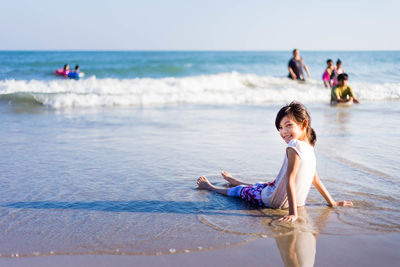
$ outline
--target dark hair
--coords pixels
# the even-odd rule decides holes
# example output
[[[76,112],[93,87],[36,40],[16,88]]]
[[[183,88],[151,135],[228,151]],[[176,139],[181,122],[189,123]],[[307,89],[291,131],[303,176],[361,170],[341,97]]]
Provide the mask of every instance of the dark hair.
[[[299,102],[293,101],[289,104],[288,104],[281,108],[277,114],[275,121],[275,125],[278,131],[280,127],[280,123],[283,118],[283,117],[288,116],[294,119],[298,124],[302,124],[303,125],[305,121],[308,121],[307,127],[306,131],[309,142],[313,147],[318,139],[314,130],[311,126],[311,118],[305,106]]]
[[[292,54],[294,55],[296,51],[298,51],[297,47],[296,49],[293,49]]]
[[[68,65],[69,64],[65,64],[63,70],[64,68],[64,72],[65,71]]]
[[[346,73],[341,73],[343,74],[339,74],[337,78],[338,81],[344,80],[348,80],[348,74]]]
[[[337,59],[336,64],[342,64],[342,61],[339,59]]]
[[[333,60],[331,59],[329,59],[325,62],[328,64],[333,62]]]
[[[77,65],[75,66],[75,70],[79,69],[80,67],[81,66]]]

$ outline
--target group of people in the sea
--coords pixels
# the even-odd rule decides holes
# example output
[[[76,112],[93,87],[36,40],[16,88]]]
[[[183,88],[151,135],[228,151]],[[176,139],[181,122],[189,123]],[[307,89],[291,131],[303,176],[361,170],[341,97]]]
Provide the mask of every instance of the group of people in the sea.
[[[333,63],[332,59],[327,59],[327,66],[322,76],[322,78],[325,88],[331,87],[331,105],[340,104],[344,104],[359,103],[359,101],[356,97],[351,87],[347,83],[349,77],[342,67],[342,62],[339,58],[336,62],[336,67]],[[295,80],[305,81],[303,70],[303,68],[309,77],[311,76],[308,68],[304,60],[300,55],[299,49],[293,49],[293,58],[291,58],[288,64],[289,73],[288,77]]]
[[[342,62],[339,58],[336,62],[336,67],[331,59],[326,60],[327,66],[322,76],[323,83],[326,88],[331,87],[331,105],[342,104],[360,103],[356,97],[351,87],[347,83],[349,77],[342,67]],[[297,48],[292,51],[293,55],[288,64],[289,78],[294,80],[305,81],[303,70],[304,69],[308,77],[312,77],[304,59],[300,56],[300,52]],[[66,78],[77,79],[83,77],[84,73],[80,71],[80,66],[76,65],[74,70],[70,69],[68,64],[65,64],[63,68],[55,70],[55,74]]]
[[[339,58],[336,62],[336,67],[334,66],[333,61],[331,58],[326,61],[327,65],[327,66],[322,76],[322,79],[325,87],[328,88],[328,85],[331,89],[332,88],[338,84],[339,84],[338,79],[338,75],[345,73],[344,69],[342,67],[342,62]]]
[[[82,74],[84,73],[80,72],[80,66],[78,65],[76,65],[74,70],[71,70],[69,66],[69,64],[65,64],[63,68],[61,69],[57,69],[55,72],[56,75],[60,76],[64,76],[65,78],[78,79],[84,75]]]

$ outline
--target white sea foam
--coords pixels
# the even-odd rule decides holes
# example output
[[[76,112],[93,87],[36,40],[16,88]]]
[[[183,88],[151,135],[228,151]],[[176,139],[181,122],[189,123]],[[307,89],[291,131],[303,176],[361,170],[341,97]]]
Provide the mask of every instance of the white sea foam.
[[[321,81],[311,79],[305,83],[297,82],[284,78],[261,76],[233,72],[180,78],[166,78],[156,79],[152,78],[118,79],[109,78],[101,79],[94,77],[78,80],[53,80],[49,81],[31,80],[0,80],[0,97],[11,101],[22,98],[29,99],[54,108],[79,107],[114,106],[138,106],[161,105],[187,103],[192,104],[254,104],[287,102],[294,99],[305,103],[314,102],[329,102],[330,96],[330,90],[323,87]],[[357,96],[362,100],[372,101],[393,100],[400,99],[400,83],[386,83],[382,84],[350,82]]]

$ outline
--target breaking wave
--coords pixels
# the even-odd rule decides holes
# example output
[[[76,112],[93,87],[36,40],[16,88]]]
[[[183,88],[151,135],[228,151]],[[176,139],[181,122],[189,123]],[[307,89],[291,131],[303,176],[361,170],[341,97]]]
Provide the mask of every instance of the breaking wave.
[[[53,108],[115,106],[140,106],[182,104],[254,104],[287,102],[294,99],[305,103],[314,102],[328,103],[330,98],[330,90],[323,87],[319,80],[310,80],[306,82],[295,82],[286,78],[263,76],[234,72],[178,78],[137,78],[133,79],[99,78],[93,76],[86,79],[77,80],[52,80],[48,81],[34,80],[0,80],[0,100],[13,104],[24,103],[43,105]],[[359,99],[366,101],[400,100],[400,83],[370,83],[352,82],[350,83]]]

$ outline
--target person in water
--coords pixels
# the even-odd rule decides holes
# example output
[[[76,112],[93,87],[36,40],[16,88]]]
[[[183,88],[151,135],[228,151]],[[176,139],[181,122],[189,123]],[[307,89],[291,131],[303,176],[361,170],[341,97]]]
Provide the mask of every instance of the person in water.
[[[69,72],[68,75],[69,78],[78,79],[79,79],[79,75],[80,67],[81,66],[77,65],[76,64],[75,69],[73,72]]]
[[[67,64],[65,64],[62,69],[57,69],[55,72],[56,75],[65,76],[63,77],[68,77],[68,75],[70,72],[69,65]]]
[[[69,65],[67,64],[65,64],[63,68],[63,73],[61,73],[65,76],[67,76],[70,71]]]
[[[339,58],[336,62],[336,66],[332,72],[331,77],[330,76],[331,80],[332,87],[337,85],[339,83],[338,80],[338,75],[339,75],[346,72],[344,70],[342,67],[342,62]]]
[[[298,80],[305,81],[304,75],[303,72],[303,67],[307,74],[310,78],[310,74],[309,70],[302,57],[300,57],[300,53],[298,49],[294,49],[293,52],[293,58],[289,61],[288,66],[289,73],[288,77],[294,80]]]
[[[332,88],[331,93],[331,104],[344,103],[354,102],[355,103],[360,103],[358,99],[356,98],[354,93],[351,87],[347,84],[348,78],[348,74],[344,73],[338,75],[338,84]]]
[[[320,179],[316,171],[316,160],[314,152],[314,146],[317,140],[315,131],[311,127],[311,118],[305,106],[300,103],[294,101],[279,110],[275,120],[275,125],[281,137],[287,144],[284,160],[280,171],[274,181],[265,183],[258,183],[254,185],[240,181],[225,171],[221,173],[224,179],[228,181],[233,187],[228,189],[212,185],[205,176],[201,176],[197,181],[198,188],[213,191],[231,197],[237,197],[250,202],[256,205],[274,208],[289,208],[289,214],[281,218],[280,221],[293,222],[298,218],[297,206],[304,206],[311,184],[313,184],[331,207],[342,206],[352,206],[352,201],[341,201],[337,202],[332,198]]]
[[[330,78],[332,74],[335,69],[335,67],[331,58],[326,61],[327,65],[327,66],[322,76],[322,78],[325,88],[332,87],[332,85],[331,78]]]

